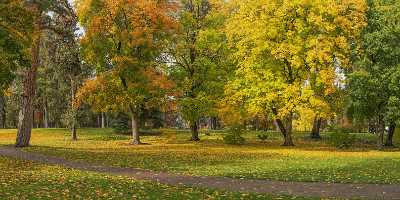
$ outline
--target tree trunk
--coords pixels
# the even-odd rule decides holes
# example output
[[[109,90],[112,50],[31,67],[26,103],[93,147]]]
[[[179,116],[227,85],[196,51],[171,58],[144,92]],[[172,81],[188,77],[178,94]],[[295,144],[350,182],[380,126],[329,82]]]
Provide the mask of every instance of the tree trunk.
[[[45,101],[44,105],[44,109],[43,122],[44,128],[48,128],[49,127],[48,124],[48,111],[47,104]]]
[[[322,119],[321,118],[316,116],[314,119],[313,126],[311,134],[311,138],[316,139],[321,139],[320,132],[321,123]]]
[[[269,129],[269,120],[267,114],[263,120],[263,129],[264,131],[268,131]]]
[[[101,128],[105,128],[105,115],[103,111],[101,114]]]
[[[192,122],[190,126],[191,131],[192,135],[191,139],[189,140],[194,141],[200,141],[198,129],[198,122],[196,121],[194,122]]]
[[[75,124],[71,127],[72,139],[72,140],[76,141],[77,139],[78,141],[76,128]]]
[[[283,146],[294,146],[294,144],[292,138],[292,125],[293,119],[293,115],[292,113],[287,117],[286,122],[286,134],[284,139],[285,139]]]
[[[291,112],[290,114],[286,119],[286,127],[285,125],[281,119],[276,119],[276,122],[284,138],[284,143],[281,145],[284,146],[294,146],[294,144],[292,138],[292,127],[293,115]],[[274,115],[277,115],[278,113],[276,109],[274,108],[272,108]]]
[[[133,145],[137,145],[141,144],[139,135],[138,116],[137,114],[132,112],[131,115],[131,120],[132,136],[132,140],[131,144]]]
[[[257,132],[260,128],[260,122],[259,117],[256,117],[255,120],[255,125],[254,123],[255,129]]]
[[[0,128],[5,128],[6,126],[6,104],[4,95],[2,91],[0,91]]]
[[[281,119],[276,119],[276,122],[284,138],[284,144],[283,142],[282,146],[294,146],[294,144],[292,138],[292,125],[288,125],[291,124],[291,120],[289,119],[287,120],[287,124],[288,123],[286,127],[285,126]]]
[[[383,117],[380,117],[379,115],[378,120],[378,133],[379,133],[377,145],[378,147],[378,149],[383,149],[384,144],[384,140],[385,124],[383,120]]]
[[[34,25],[34,30],[32,39],[31,54],[31,67],[24,72],[22,93],[21,102],[18,121],[18,129],[15,147],[25,147],[29,146],[30,142],[31,132],[33,121],[33,100],[35,95],[36,79],[37,70],[40,63],[39,59],[40,41],[41,27],[40,29],[41,19],[39,9],[37,5],[37,9],[38,15],[36,21]]]
[[[389,147],[393,146],[393,136],[395,131],[396,125],[394,122],[391,122],[389,126],[388,134],[386,139],[385,146],[389,146]]]
[[[77,115],[77,111],[74,104],[75,104],[76,87],[75,80],[71,77],[70,77],[71,97],[70,107],[72,116],[73,117],[69,120],[72,120],[71,125],[72,123],[71,128],[72,140],[76,141],[77,140],[78,140],[77,136],[76,125],[77,119],[76,121]]]

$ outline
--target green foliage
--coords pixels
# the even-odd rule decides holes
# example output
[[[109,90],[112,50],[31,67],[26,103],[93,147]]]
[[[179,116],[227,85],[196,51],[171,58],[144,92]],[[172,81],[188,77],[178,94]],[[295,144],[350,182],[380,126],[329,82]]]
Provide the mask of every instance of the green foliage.
[[[266,133],[261,133],[263,134],[259,134],[258,133],[257,138],[263,142],[264,142],[268,139],[269,135]]]
[[[216,115],[215,110],[218,99],[222,96],[223,92],[224,86],[231,71],[232,64],[229,58],[230,50],[227,44],[227,39],[223,30],[225,20],[227,16],[220,12],[220,6],[217,1],[201,0],[190,1],[186,0],[181,0],[182,6],[179,11],[179,28],[176,34],[170,42],[167,54],[169,59],[172,59],[172,65],[170,69],[170,74],[176,83],[176,89],[178,93],[178,106],[183,118],[191,124],[203,117],[212,116]]]
[[[4,89],[6,89],[15,77],[15,72],[18,67],[24,67],[29,66],[29,56],[28,51],[30,38],[32,19],[28,10],[25,8],[22,0],[5,0],[0,3],[0,92],[2,93]]]
[[[116,116],[116,117],[112,119],[111,123],[111,127],[112,127],[115,133],[124,133],[122,134],[128,133],[130,132],[129,121],[130,120],[129,116],[126,115],[121,113]]]
[[[223,141],[227,144],[237,145],[241,145],[244,144],[245,140],[245,138],[241,136],[244,130],[241,126],[235,126],[231,127],[227,134],[223,137]]]
[[[334,132],[330,134],[329,140],[330,144],[337,148],[349,148],[355,143],[356,139],[355,135],[351,134],[351,133],[344,129],[340,129],[340,128]]]
[[[349,75],[349,88],[351,99],[351,106],[353,117],[360,119],[376,120],[376,118],[384,118],[388,121],[395,121],[399,119],[400,107],[399,101],[400,95],[400,90],[398,90],[400,69],[400,48],[398,44],[398,36],[400,33],[400,24],[397,22],[400,17],[400,1],[396,0],[392,1],[380,0],[369,1],[368,24],[362,35],[362,44],[363,50],[356,64],[355,71]]]

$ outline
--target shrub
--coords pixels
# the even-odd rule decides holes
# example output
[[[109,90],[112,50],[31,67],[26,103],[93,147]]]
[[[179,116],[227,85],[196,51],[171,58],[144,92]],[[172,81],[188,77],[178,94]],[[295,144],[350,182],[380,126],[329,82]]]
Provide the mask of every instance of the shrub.
[[[111,126],[115,133],[124,134],[130,134],[130,131],[131,129],[129,125],[129,116],[121,114],[118,115],[118,116],[111,121]]]
[[[331,144],[332,145],[337,148],[348,148],[352,146],[355,142],[356,140],[356,136],[350,133],[345,130],[339,129],[336,130],[331,134],[329,139]]]
[[[268,134],[266,133],[262,133],[264,134],[258,134],[257,137],[259,139],[263,142],[265,142],[268,138]]]
[[[242,127],[238,126],[233,126],[235,127],[230,128],[229,133],[223,137],[224,143],[228,144],[239,145],[244,144],[245,140],[241,135],[243,131]]]

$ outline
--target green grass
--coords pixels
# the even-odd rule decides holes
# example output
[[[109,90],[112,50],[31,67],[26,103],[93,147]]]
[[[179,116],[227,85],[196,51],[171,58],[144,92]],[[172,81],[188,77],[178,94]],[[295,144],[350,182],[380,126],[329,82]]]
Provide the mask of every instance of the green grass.
[[[257,133],[251,132],[244,135],[247,139],[245,145],[239,146],[225,145],[222,141],[223,131],[212,132],[210,136],[201,135],[202,141],[198,143],[188,142],[189,135],[187,131],[161,130],[162,134],[158,136],[145,136],[141,139],[149,145],[133,146],[129,145],[129,136],[116,135],[109,129],[83,129],[78,131],[79,141],[71,141],[68,132],[62,129],[35,129],[32,135],[32,147],[25,149],[27,151],[35,152],[62,157],[73,160],[77,160],[99,164],[126,167],[139,168],[193,175],[222,176],[291,181],[308,181],[354,183],[373,183],[400,184],[400,152],[397,148],[380,151],[374,150],[375,146],[374,142],[376,138],[369,134],[357,134],[358,142],[353,149],[345,150],[338,150],[328,145],[325,140],[315,141],[306,138],[304,134],[295,134],[295,147],[281,147],[281,136],[277,133],[270,133],[270,138],[264,143],[256,139]],[[0,145],[13,144],[15,137],[15,130],[0,130]]]
[[[27,199],[115,199],[210,199],[312,199],[299,197],[277,196],[219,191],[208,189],[201,189],[179,186],[172,186],[146,181],[140,181],[128,178],[97,173],[85,172],[77,170],[73,170],[60,167],[37,164],[30,162],[11,159],[0,156],[0,199],[16,199],[20,200]]]

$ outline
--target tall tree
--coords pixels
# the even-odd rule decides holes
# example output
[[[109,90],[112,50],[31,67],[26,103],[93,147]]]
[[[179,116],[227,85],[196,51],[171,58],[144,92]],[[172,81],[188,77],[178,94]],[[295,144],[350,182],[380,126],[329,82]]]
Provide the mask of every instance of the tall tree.
[[[354,114],[356,118],[367,119],[376,121],[377,126],[377,132],[379,133],[378,146],[381,149],[385,143],[384,138],[385,126],[388,125],[390,129],[387,138],[386,145],[393,146],[392,138],[396,124],[400,118],[399,114],[400,104],[400,91],[398,88],[400,81],[400,49],[399,45],[400,31],[400,25],[399,21],[400,15],[400,1],[396,0],[376,0],[370,2],[370,8],[368,14],[368,25],[364,31],[362,41],[363,51],[359,59],[354,72],[350,75],[349,84],[350,93],[352,100],[352,106],[354,110]]]
[[[182,0],[179,12],[179,29],[173,40],[168,52],[168,61],[173,64],[171,71],[176,82],[179,93],[178,107],[184,119],[189,123],[192,135],[190,140],[195,141],[200,141],[198,130],[199,128],[199,119],[203,117],[215,117],[215,109],[216,101],[223,93],[223,89],[231,64],[227,58],[229,53],[227,45],[227,40],[223,29],[226,16],[220,12],[224,1],[194,0]]]
[[[18,121],[18,129],[15,147],[24,147],[29,146],[33,121],[33,104],[35,93],[36,85],[37,71],[40,65],[40,47],[43,30],[51,30],[62,35],[63,31],[54,26],[51,12],[62,14],[63,13],[67,13],[70,11],[65,7],[69,4],[67,0],[45,0],[41,1],[24,1],[22,2],[25,9],[29,11],[30,17],[34,20],[31,26],[30,43],[29,48],[30,52],[29,56],[30,60],[30,67],[23,69],[22,92],[19,116]]]
[[[43,108],[45,128],[49,118],[50,113],[54,119],[54,115],[67,126],[71,131],[72,139],[76,141],[77,137],[76,132],[78,111],[74,105],[76,93],[78,86],[81,85],[83,79],[88,76],[88,71],[84,64],[81,63],[80,54],[80,50],[78,40],[78,20],[72,5],[66,5],[66,9],[70,12],[61,14],[56,13],[53,15],[54,23],[57,29],[63,30],[63,34],[56,34],[51,31],[46,31],[43,36],[42,46],[43,50],[41,53],[43,69],[40,74],[39,93],[38,104]]]
[[[273,1],[267,0],[246,0],[237,3],[237,7],[230,20],[227,31],[231,42],[237,51],[235,57],[239,64],[236,74],[236,79],[232,81],[228,90],[228,96],[239,96],[231,93],[238,93],[240,97],[247,105],[248,109],[255,112],[270,113],[275,119],[284,138],[283,146],[293,146],[292,135],[292,122],[301,107],[307,106],[311,99],[317,98],[316,92],[310,83],[310,77],[314,75],[320,78],[322,72],[327,75],[335,76],[334,69],[335,60],[339,60],[342,66],[347,66],[349,60],[348,55],[351,51],[351,44],[358,37],[361,30],[365,25],[365,14],[367,7],[365,0],[348,1],[322,0],[313,1],[303,0],[277,0]]]
[[[172,17],[175,10],[176,5],[170,1],[166,0],[139,0],[135,1],[123,0],[84,0],[82,1],[77,1],[78,10],[78,14],[81,24],[85,30],[85,34],[82,40],[86,61],[96,66],[96,78],[88,81],[81,93],[87,91],[94,92],[98,96],[87,102],[92,103],[98,102],[101,105],[101,100],[107,101],[104,108],[127,112],[131,118],[133,140],[131,144],[140,144],[139,133],[139,115],[146,103],[150,101],[152,91],[151,88],[158,84],[148,84],[157,80],[157,75],[163,76],[160,69],[155,69],[154,64],[155,59],[159,56],[163,46],[165,38],[170,34],[175,27],[175,21]],[[102,110],[103,113],[108,110]],[[116,96],[108,96],[112,94]]]

